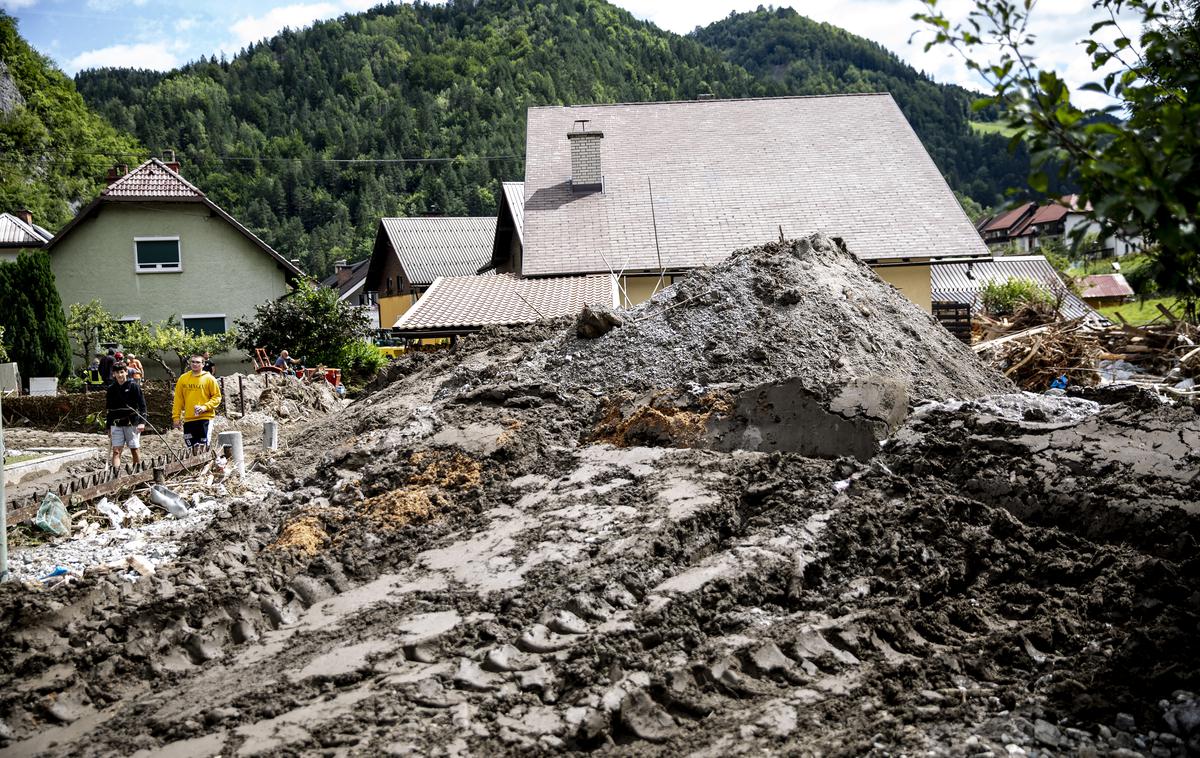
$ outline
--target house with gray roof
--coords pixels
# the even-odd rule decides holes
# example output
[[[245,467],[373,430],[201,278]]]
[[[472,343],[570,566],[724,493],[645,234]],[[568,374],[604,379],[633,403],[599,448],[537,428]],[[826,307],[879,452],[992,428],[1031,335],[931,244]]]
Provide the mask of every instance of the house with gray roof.
[[[339,301],[346,302],[362,311],[368,318],[372,329],[379,330],[378,311],[373,293],[366,291],[365,283],[369,259],[353,263],[343,260],[335,261],[333,274],[320,282],[318,286],[337,290]]]
[[[14,262],[22,251],[42,248],[53,236],[50,232],[33,223],[31,211],[20,209],[13,214],[0,212],[0,262]]]
[[[201,333],[223,333],[231,328],[235,319],[253,316],[255,306],[288,293],[292,282],[304,275],[295,263],[285,258],[208,198],[205,193],[182,177],[172,155],[167,161],[152,158],[129,172],[122,167],[110,171],[108,186],[46,244],[63,307],[96,299],[121,320],[155,322],[176,316],[185,328]],[[250,366],[243,355],[231,353],[213,359],[222,370]]]
[[[885,93],[827,96],[537,107],[528,109],[524,186],[520,203],[506,192],[500,214],[520,208],[521,236],[499,230],[488,269],[529,278],[604,275],[613,278],[622,307],[643,301],[676,276],[722,261],[734,251],[784,237],[795,238],[819,231],[843,240],[849,249],[926,311],[932,310],[930,265],[937,261],[988,258],[989,251],[892,97]]]
[[[497,217],[435,217],[381,218],[363,286],[368,293],[374,293],[378,303],[379,324],[384,328],[389,328],[414,305],[439,277],[474,276],[492,259],[497,227]]]
[[[956,303],[969,306],[973,314],[982,312],[982,293],[987,284],[1002,284],[1012,280],[1027,280],[1032,282],[1058,302],[1060,315],[1066,319],[1084,318],[1090,321],[1108,321],[1081,299],[1062,279],[1043,254],[1021,256],[1002,256],[981,260],[936,263],[932,267],[932,297],[935,302]]]

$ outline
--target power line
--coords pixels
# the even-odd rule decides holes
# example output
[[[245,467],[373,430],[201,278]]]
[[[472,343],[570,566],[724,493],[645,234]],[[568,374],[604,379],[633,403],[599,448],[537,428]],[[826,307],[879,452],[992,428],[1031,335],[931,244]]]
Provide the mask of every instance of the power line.
[[[193,163],[200,163],[213,160],[227,162],[261,162],[272,163],[291,162],[346,165],[363,164],[414,164],[491,161],[496,160],[521,160],[524,156],[514,155],[491,155],[477,156],[374,158],[335,159],[323,158],[233,156],[214,155],[188,159]],[[124,159],[145,160],[141,155],[134,153],[103,153],[76,151],[71,151],[53,156],[14,156],[10,158],[0,157],[0,163],[16,164],[20,163],[63,164],[70,162],[66,156],[107,158],[114,160]]]

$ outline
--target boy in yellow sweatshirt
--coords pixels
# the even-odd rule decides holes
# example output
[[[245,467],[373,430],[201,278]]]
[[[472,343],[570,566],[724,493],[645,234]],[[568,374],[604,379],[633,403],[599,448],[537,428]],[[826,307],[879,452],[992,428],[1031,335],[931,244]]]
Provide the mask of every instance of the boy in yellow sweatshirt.
[[[192,355],[189,359],[190,371],[180,376],[176,382],[172,415],[174,427],[183,429],[185,448],[208,447],[211,421],[222,399],[218,382],[212,375],[203,370],[204,358],[200,355]]]

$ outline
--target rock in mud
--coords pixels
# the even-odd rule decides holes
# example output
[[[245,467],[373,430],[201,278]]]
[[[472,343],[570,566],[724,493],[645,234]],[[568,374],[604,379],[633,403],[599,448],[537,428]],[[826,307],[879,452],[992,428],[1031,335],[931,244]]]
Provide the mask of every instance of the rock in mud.
[[[624,319],[612,309],[604,306],[596,306],[586,305],[576,319],[575,329],[577,336],[583,339],[594,339],[604,335],[616,328],[623,325]]]
[[[627,694],[620,704],[619,718],[622,725],[638,738],[657,743],[664,742],[672,738],[678,731],[678,727],[672,717],[648,695],[643,690]]]

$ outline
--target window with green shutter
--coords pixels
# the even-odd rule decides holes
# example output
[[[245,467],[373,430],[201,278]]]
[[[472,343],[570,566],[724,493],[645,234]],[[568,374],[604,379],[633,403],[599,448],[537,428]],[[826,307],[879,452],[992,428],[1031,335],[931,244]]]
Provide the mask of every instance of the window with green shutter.
[[[195,334],[201,335],[222,334],[226,332],[226,318],[222,315],[214,316],[206,315],[204,316],[184,316],[182,319],[184,329]]]
[[[135,238],[136,271],[141,272],[156,272],[181,271],[180,241],[178,237],[172,238]]]

